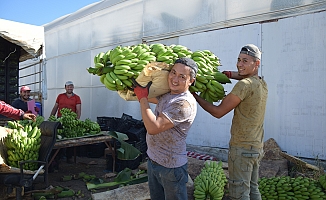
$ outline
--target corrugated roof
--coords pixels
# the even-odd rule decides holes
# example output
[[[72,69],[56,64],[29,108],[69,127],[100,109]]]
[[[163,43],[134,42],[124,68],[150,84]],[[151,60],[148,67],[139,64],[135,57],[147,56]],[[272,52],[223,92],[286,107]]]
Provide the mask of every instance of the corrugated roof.
[[[21,47],[22,47],[23,51],[22,52],[19,60],[20,62],[40,56],[42,53],[42,48],[44,41],[44,27],[21,23],[2,19],[0,19],[0,37],[1,37],[8,41]]]

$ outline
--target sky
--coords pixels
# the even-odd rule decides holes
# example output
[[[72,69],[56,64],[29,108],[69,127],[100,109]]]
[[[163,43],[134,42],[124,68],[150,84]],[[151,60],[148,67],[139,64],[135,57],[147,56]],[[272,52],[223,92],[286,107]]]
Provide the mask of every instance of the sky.
[[[74,12],[92,3],[102,1],[100,0],[0,0],[0,18],[3,19],[32,25],[41,26],[63,16]]]

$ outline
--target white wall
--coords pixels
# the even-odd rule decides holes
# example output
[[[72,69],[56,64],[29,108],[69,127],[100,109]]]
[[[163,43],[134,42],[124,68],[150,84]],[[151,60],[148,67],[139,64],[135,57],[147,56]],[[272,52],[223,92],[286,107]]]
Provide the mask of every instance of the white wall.
[[[219,70],[236,70],[236,59],[242,45],[249,43],[257,44],[263,51],[260,75],[263,75],[268,84],[269,92],[265,121],[265,139],[274,138],[282,150],[299,157],[326,159],[326,124],[326,82],[324,77],[326,70],[326,40],[325,36],[326,28],[326,12],[322,12],[283,19],[277,22],[249,25],[180,37],[179,41],[193,50],[200,49],[208,49],[214,52],[221,60],[222,65]],[[187,140],[188,144],[223,148],[228,147],[229,133],[233,112],[220,119],[216,119],[199,109],[194,125]],[[233,84],[224,85],[227,91],[231,90]]]
[[[48,99],[44,101],[44,116],[48,117],[58,94],[64,91],[64,83],[68,80],[75,81],[75,93],[80,95],[82,100],[82,119],[89,118],[93,120],[100,116],[106,116],[119,117],[124,113],[131,115],[137,119],[141,118],[138,102],[126,102],[116,93],[105,88],[99,81],[99,77],[89,74],[85,69],[93,65],[93,59],[96,54],[113,48],[118,45],[124,46],[141,43],[144,38],[151,42],[162,42],[166,44],[177,43],[184,45],[194,51],[208,49],[215,53],[221,60],[222,65],[219,70],[236,70],[236,61],[241,46],[250,43],[256,44],[263,52],[260,75],[264,75],[269,87],[269,95],[265,123],[265,140],[273,137],[283,150],[295,155],[312,158],[317,156],[321,159],[326,159],[325,138],[326,128],[324,124],[326,114],[325,95],[325,51],[326,46],[325,35],[326,11],[281,19],[276,22],[264,23],[254,23],[261,18],[255,15],[255,19],[251,18],[250,10],[243,13],[234,12],[233,7],[238,8],[233,1],[196,1],[201,2],[205,5],[221,8],[221,12],[210,8],[209,12],[202,12],[195,22],[191,23],[192,18],[185,17],[186,13],[166,18],[168,13],[163,8],[157,7],[155,3],[171,5],[171,1],[159,1],[152,0],[144,1],[124,1],[114,6],[81,16],[75,20],[54,26],[45,27],[45,40],[47,61],[46,65],[48,89]],[[227,148],[230,137],[229,133],[233,112],[229,113],[221,119],[215,119],[200,108],[187,140],[188,144],[214,147]],[[276,19],[278,14],[269,6],[273,2],[269,0],[262,5],[255,5],[257,12],[267,19],[273,14]],[[245,21],[250,25],[230,27]],[[227,93],[231,91],[233,84],[225,85]],[[317,1],[315,6],[326,7],[322,1]],[[228,12],[225,19],[220,13]],[[231,27],[211,31],[214,28]],[[202,11],[209,7],[201,6]],[[308,1],[304,1],[309,9]],[[188,29],[191,33],[185,34]],[[202,31],[207,26],[206,32]]]
[[[179,39],[180,44],[187,46],[193,51],[207,49],[211,51],[220,58],[222,66],[218,67],[220,71],[229,70],[237,71],[236,63],[240,49],[244,45],[250,43],[256,44],[259,47],[261,47],[260,40],[261,25],[257,24],[242,26],[226,29],[219,30],[184,36]],[[199,107],[195,122],[187,140],[187,143],[195,145],[215,147],[228,148],[228,142],[230,138],[230,134],[229,132],[231,125],[231,121],[233,114],[233,112],[228,113],[227,115],[220,119],[215,118]],[[231,84],[224,85],[226,92],[230,92],[235,82],[234,80]]]
[[[283,149],[292,155],[303,157],[326,159],[326,85],[325,77],[326,71],[326,12],[322,12],[280,20],[274,23],[262,24],[262,31],[263,57],[264,60],[262,69],[266,80],[269,84],[269,95],[265,122],[266,136],[274,138]]]

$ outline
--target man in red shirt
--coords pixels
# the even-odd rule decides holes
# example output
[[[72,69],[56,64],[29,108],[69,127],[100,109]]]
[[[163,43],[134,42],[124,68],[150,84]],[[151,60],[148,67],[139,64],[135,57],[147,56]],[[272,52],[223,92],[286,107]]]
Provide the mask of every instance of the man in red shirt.
[[[81,113],[81,100],[79,96],[74,93],[73,94],[74,85],[72,81],[67,81],[65,84],[65,88],[66,92],[64,93],[59,94],[56,100],[56,102],[51,112],[51,115],[55,115],[57,113],[57,117],[61,117],[61,115],[60,110],[63,108],[68,108],[70,109],[77,114],[77,119],[80,119]]]
[[[81,113],[81,100],[80,98],[77,94],[73,93],[74,85],[72,81],[67,81],[65,84],[65,88],[66,92],[64,93],[59,94],[57,98],[54,106],[51,112],[51,115],[55,115],[57,113],[57,118],[61,117],[60,109],[61,110],[63,108],[68,108],[70,109],[77,114],[77,119],[80,119]],[[66,148],[66,153],[67,163],[73,163],[72,158],[74,148]]]

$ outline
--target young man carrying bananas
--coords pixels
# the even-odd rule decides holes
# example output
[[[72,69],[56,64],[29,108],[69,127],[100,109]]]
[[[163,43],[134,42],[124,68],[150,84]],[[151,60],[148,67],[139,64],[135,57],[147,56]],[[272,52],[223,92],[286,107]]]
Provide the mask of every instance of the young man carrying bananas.
[[[234,114],[231,129],[231,138],[229,144],[228,166],[229,176],[229,197],[232,199],[251,200],[261,200],[261,195],[258,188],[258,179],[259,163],[263,156],[263,139],[264,132],[263,125],[268,91],[266,82],[262,78],[258,76],[258,70],[261,58],[261,53],[257,46],[249,44],[242,47],[238,57],[237,66],[238,72],[232,72],[228,71],[224,72],[228,77],[239,80],[229,94],[225,96],[221,103],[217,106],[208,102],[194,93],[193,94],[200,106],[214,117],[220,118],[234,109]]]
[[[148,99],[148,94],[151,83],[150,81],[145,88],[141,86],[133,79],[133,89],[140,103],[142,118],[147,131],[146,139],[148,148],[147,153],[149,158],[148,163],[148,180],[151,199],[160,200],[170,199],[177,200],[182,200],[187,199],[187,189],[186,184],[188,180],[186,145],[186,140],[187,134],[195,118],[197,111],[197,104],[195,99],[189,91],[189,87],[195,82],[198,65],[191,58],[178,58],[175,62],[168,76],[168,82],[171,92],[162,95],[152,99]],[[149,102],[157,104],[154,112],[150,109]]]

